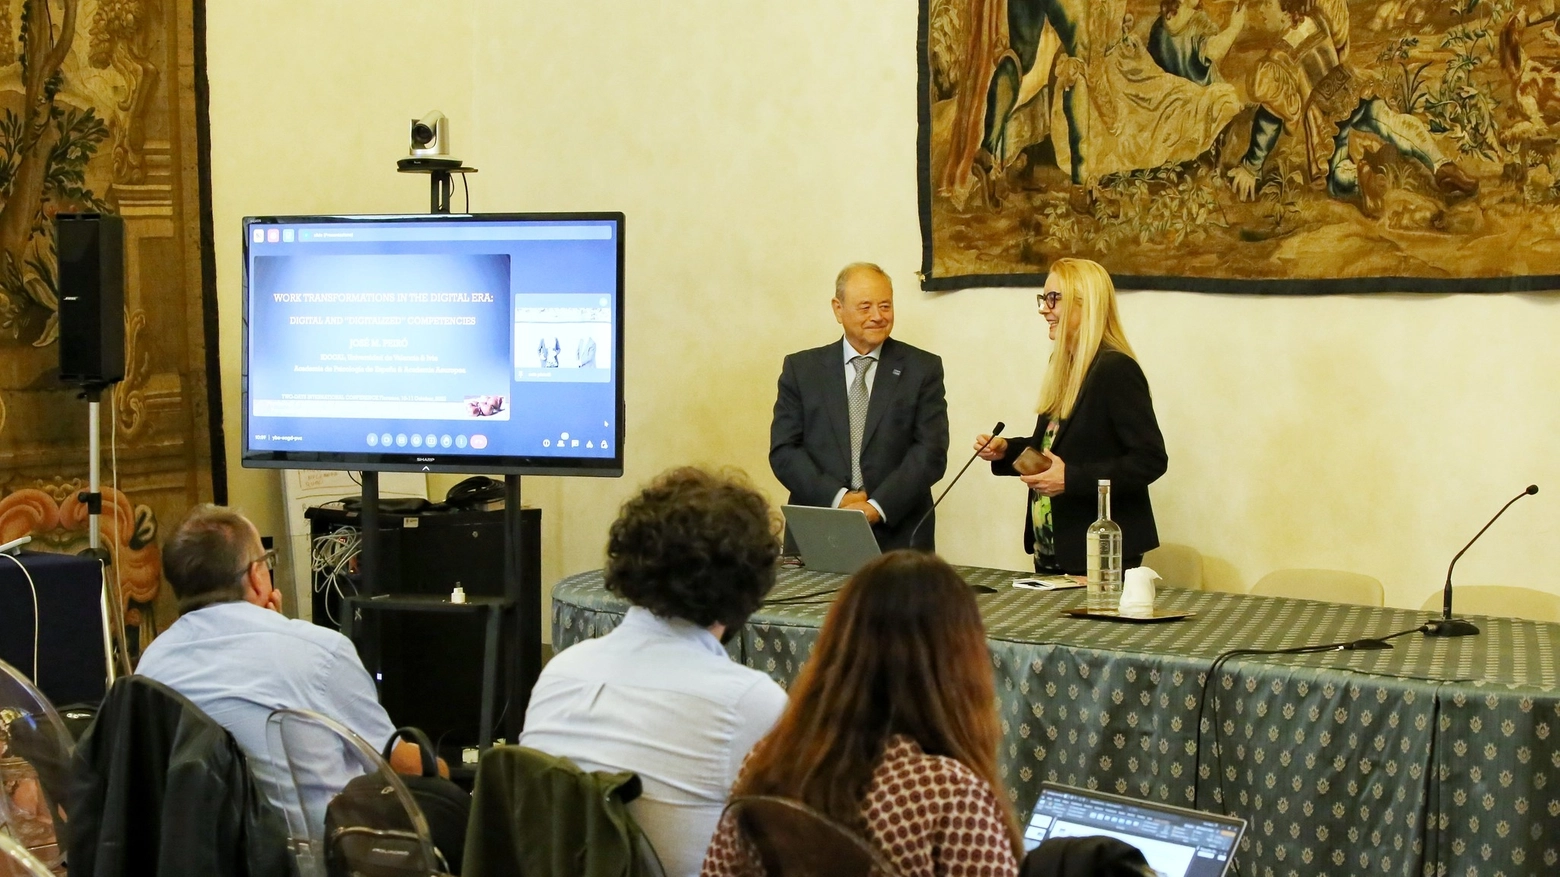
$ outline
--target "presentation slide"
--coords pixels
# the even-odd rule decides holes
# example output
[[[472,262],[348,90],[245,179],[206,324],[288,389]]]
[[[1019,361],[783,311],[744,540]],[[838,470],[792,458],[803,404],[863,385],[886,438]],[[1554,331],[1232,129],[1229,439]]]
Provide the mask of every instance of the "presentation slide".
[[[255,259],[252,277],[254,289],[252,320],[265,327],[286,327],[258,338],[251,352],[251,413],[257,417],[391,419],[448,421],[507,420],[511,412],[503,405],[510,388],[508,316],[510,312],[509,257],[503,254],[462,255],[326,256],[260,256]]]

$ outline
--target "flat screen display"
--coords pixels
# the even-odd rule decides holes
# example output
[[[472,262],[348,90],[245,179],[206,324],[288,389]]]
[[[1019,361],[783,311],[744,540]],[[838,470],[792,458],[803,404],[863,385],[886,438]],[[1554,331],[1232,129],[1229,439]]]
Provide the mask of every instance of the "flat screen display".
[[[247,217],[244,221],[243,465],[253,467],[621,476],[623,465],[623,217],[622,213]]]

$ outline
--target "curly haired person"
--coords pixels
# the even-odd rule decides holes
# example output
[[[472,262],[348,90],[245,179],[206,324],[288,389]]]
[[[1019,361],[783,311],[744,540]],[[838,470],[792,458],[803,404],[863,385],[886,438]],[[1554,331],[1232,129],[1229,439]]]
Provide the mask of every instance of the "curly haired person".
[[[624,505],[609,533],[605,582],[608,589],[634,604],[619,626],[605,636],[569,647],[548,662],[533,691],[519,744],[571,760],[586,771],[637,772],[644,791],[628,808],[655,848],[668,875],[695,876],[747,751],[773,727],[787,704],[786,693],[765,674],[731,661],[721,642],[740,628],[774,585],[779,547],[774,516],[766,500],[739,475],[715,475],[693,467],[663,473]]]

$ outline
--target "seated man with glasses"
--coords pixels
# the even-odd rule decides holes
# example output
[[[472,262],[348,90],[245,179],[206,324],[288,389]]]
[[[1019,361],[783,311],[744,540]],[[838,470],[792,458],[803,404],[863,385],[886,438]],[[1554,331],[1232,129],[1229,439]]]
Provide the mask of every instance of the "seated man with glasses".
[[[254,524],[235,510],[206,504],[193,510],[162,547],[163,570],[179,601],[181,616],[145,648],[136,671],[179,692],[234,736],[262,787],[277,806],[288,809],[277,796],[294,782],[286,764],[269,750],[266,725],[270,713],[277,708],[310,709],[342,723],[376,749],[382,748],[395,728],[378,699],[375,687],[352,643],[341,633],[282,615],[282,598],[271,582],[276,553],[264,549]],[[303,801],[307,812],[319,813],[348,777],[300,779],[306,795],[325,798]],[[400,743],[391,764],[403,773],[420,773],[420,753],[414,744]]]

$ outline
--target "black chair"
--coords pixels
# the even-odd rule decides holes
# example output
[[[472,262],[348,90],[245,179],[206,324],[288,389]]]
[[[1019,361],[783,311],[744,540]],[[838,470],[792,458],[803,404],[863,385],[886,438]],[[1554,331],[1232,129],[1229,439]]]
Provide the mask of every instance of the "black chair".
[[[120,678],[111,688],[96,719],[76,747],[72,758],[67,810],[70,829],[66,856],[72,877],[284,877],[293,874],[282,817],[265,798],[251,774],[245,754],[228,731],[179,693],[147,677],[133,675]]]
[[[732,798],[724,812],[733,817],[741,834],[757,849],[766,877],[898,877],[898,872],[874,845],[836,821],[798,801],[774,796],[751,795]]]

